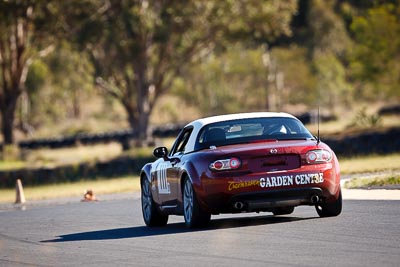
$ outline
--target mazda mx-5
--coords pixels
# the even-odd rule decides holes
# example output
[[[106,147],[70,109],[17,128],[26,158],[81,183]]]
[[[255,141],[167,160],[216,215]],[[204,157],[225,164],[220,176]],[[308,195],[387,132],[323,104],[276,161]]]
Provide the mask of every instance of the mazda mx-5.
[[[153,151],[157,160],[144,166],[141,172],[141,197],[143,218],[146,226],[165,226],[169,215],[183,215],[186,224],[189,228],[206,226],[212,216],[223,213],[264,212],[271,212],[275,215],[291,214],[297,206],[303,205],[314,206],[320,218],[340,215],[342,208],[342,201],[339,164],[336,156],[330,147],[311,134],[297,118],[287,113],[257,112],[216,116],[196,120],[186,125],[179,134],[170,150],[165,147],[158,147]]]

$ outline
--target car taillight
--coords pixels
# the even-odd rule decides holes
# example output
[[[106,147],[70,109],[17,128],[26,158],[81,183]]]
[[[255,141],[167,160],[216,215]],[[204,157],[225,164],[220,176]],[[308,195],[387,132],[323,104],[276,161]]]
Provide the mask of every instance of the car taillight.
[[[217,160],[211,163],[209,166],[210,169],[213,170],[219,171],[224,170],[232,170],[240,168],[241,164],[241,161],[237,158],[231,158],[229,159]]]
[[[312,150],[307,152],[306,155],[306,160],[308,164],[312,164],[325,163],[330,161],[332,157],[332,153],[327,150],[320,149],[318,150]]]

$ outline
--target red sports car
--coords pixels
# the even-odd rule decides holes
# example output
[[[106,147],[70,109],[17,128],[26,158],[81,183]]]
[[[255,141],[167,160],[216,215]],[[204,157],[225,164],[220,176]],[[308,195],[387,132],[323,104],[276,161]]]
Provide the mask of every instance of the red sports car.
[[[159,147],[154,150],[154,155],[159,159],[154,162],[146,164],[141,170],[141,195],[143,218],[147,226],[165,226],[169,215],[183,215],[186,225],[191,228],[205,226],[210,220],[212,214],[252,212],[271,212],[275,215],[291,214],[296,206],[305,205],[315,206],[317,212],[321,217],[336,216],[341,213],[342,205],[339,164],[334,152],[325,144],[312,135],[298,119],[287,113],[258,112],[217,116],[197,120],[190,123],[182,129],[170,151],[165,147]]]

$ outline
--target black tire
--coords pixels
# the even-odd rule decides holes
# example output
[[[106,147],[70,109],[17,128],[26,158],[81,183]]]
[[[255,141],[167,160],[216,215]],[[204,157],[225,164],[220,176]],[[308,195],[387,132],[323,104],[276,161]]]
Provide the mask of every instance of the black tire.
[[[192,185],[190,179],[186,178],[184,181],[183,190],[183,211],[184,215],[185,223],[188,228],[195,228],[207,226],[211,218],[211,214],[203,211],[200,207],[198,203],[196,195]]]
[[[279,215],[287,215],[293,213],[294,209],[294,207],[277,207],[279,208],[275,208],[272,213],[274,213],[272,214],[276,216]]]
[[[340,189],[338,198],[335,202],[331,203],[327,203],[321,204],[315,206],[317,212],[320,217],[330,217],[337,216],[341,213],[342,209],[342,198],[341,189]]]
[[[164,215],[159,212],[157,205],[152,198],[151,187],[150,183],[146,177],[145,176],[142,180],[141,187],[141,195],[142,213],[145,224],[150,227],[159,226],[164,226],[167,224],[168,220],[168,215]]]

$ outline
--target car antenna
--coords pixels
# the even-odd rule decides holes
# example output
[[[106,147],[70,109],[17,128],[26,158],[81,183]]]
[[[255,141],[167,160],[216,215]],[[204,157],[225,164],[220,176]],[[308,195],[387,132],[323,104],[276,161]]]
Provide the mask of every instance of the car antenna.
[[[318,105],[317,121],[318,126],[317,127],[317,146],[320,142],[320,106]]]

